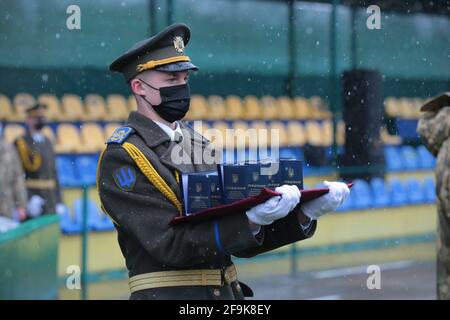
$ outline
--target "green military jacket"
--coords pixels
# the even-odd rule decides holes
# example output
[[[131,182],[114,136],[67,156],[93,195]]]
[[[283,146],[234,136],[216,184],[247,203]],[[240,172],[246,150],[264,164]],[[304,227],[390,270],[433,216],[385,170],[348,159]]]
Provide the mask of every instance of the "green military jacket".
[[[169,227],[169,222],[180,213],[176,205],[171,201],[151,183],[124,147],[127,143],[135,146],[148,160],[177,197],[181,199],[181,191],[177,181],[177,173],[202,171],[216,169],[216,164],[194,163],[194,149],[214,152],[209,141],[181,121],[179,123],[183,133],[182,149],[186,151],[193,163],[179,163],[170,156],[180,147],[179,143],[171,141],[169,137],[156,123],[137,112],[131,112],[125,127],[118,131],[109,139],[107,147],[100,157],[97,178],[98,189],[103,209],[112,219],[118,232],[118,241],[131,277],[147,273],[161,271],[200,269],[224,269],[232,265],[231,256],[250,257],[312,236],[316,227],[316,222],[312,223],[310,228],[305,231],[299,225],[296,212],[291,212],[288,216],[262,228],[259,234],[254,236],[250,228],[245,212],[195,224],[183,224]],[[182,286],[146,289],[132,294],[131,299],[241,299],[252,290],[236,281],[219,287],[205,286]]]

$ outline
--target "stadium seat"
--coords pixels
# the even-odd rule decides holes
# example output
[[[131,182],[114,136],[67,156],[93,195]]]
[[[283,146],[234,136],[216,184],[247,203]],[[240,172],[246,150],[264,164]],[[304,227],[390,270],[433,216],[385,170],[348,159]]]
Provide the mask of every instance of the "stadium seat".
[[[80,185],[95,185],[96,181],[96,172],[98,160],[98,155],[80,155],[75,158],[75,172],[78,179]]]
[[[53,143],[55,143],[56,139],[55,135],[51,127],[47,125],[48,126],[44,126],[43,130],[42,128],[42,133]]]
[[[105,125],[104,130],[104,134],[105,140],[104,142],[112,135],[117,128],[121,126],[121,124],[117,123],[109,123]]]
[[[424,201],[427,203],[435,203],[436,199],[436,189],[434,180],[432,177],[429,177],[425,178],[423,183]]]
[[[436,158],[429,152],[425,146],[421,145],[419,146],[418,146],[416,150],[418,155],[420,168],[425,169],[432,169],[435,167],[436,163]]]
[[[278,98],[278,104],[279,108],[278,119],[287,120],[294,118],[294,110],[292,105],[292,101],[289,97],[283,96]]]
[[[89,199],[87,204],[88,216],[88,230],[105,230],[112,229],[113,226],[112,223],[108,223],[102,216],[104,215],[100,210],[94,201]],[[83,199],[78,199],[74,201],[73,207],[74,217],[73,222],[81,231],[83,223]]]
[[[303,150],[299,147],[281,147],[279,157],[282,158],[293,158],[298,159],[304,161],[304,155]]]
[[[30,107],[34,105],[36,102],[35,98],[31,95],[27,93],[18,93],[14,98],[14,106],[16,117],[16,121],[24,121],[25,119],[25,110]]]
[[[210,95],[207,100],[208,102],[208,106],[209,110],[207,119],[210,120],[222,120],[227,118],[226,115],[224,102],[222,98],[222,97],[215,95]]]
[[[188,112],[186,115],[186,120],[200,120],[207,119],[209,115],[208,114],[208,106],[206,100],[203,96],[199,95],[192,95],[190,103],[190,107]]]
[[[261,119],[262,115],[262,112],[260,107],[259,100],[254,96],[246,96],[244,99],[244,118],[247,120],[256,120]]]
[[[307,121],[305,125],[306,138],[306,142],[310,145],[314,147],[324,146],[326,141],[325,141],[321,126],[319,124],[317,121]]]
[[[214,143],[216,147],[220,148],[221,147],[227,148],[228,147],[234,147],[234,140],[232,136],[228,138],[226,133],[229,128],[228,124],[226,122],[222,121],[216,121],[212,124],[212,128],[216,130],[220,133],[220,136],[214,135],[216,136],[210,137],[212,142],[213,143]]]
[[[289,121],[286,126],[289,142],[288,141],[289,146],[294,147],[302,147],[305,145],[306,141],[306,134],[303,125],[299,123],[301,122],[295,121]]]
[[[312,119],[321,120],[330,119],[331,117],[331,113],[327,110],[327,106],[322,98],[317,96],[312,96],[314,97],[309,98],[309,100],[311,108],[311,117]]]
[[[41,94],[38,98],[38,102],[43,104],[47,106],[46,113],[46,115],[49,121],[59,121],[62,119],[62,115],[61,110],[59,99],[54,95],[53,94],[45,93],[46,94]]]
[[[23,126],[16,124],[9,124],[5,126],[4,131],[4,138],[6,142],[12,144],[18,137],[23,135],[25,133],[25,129]]]
[[[366,209],[371,207],[372,205],[372,196],[371,189],[369,185],[365,180],[360,179],[356,179],[353,181],[354,185],[351,192],[353,193],[352,200],[353,208],[356,209]]]
[[[232,127],[234,135],[234,144],[236,148],[241,149],[242,149],[249,145],[250,141],[253,140],[252,137],[256,139],[253,141],[258,141],[257,138],[258,140],[257,132],[254,137],[252,132],[253,131],[249,131],[249,127],[247,123],[244,121],[235,121],[232,123]]]
[[[408,196],[407,191],[402,181],[396,178],[394,178],[390,180],[389,184],[390,202],[392,206],[400,206],[408,204]]]
[[[333,142],[333,126],[331,121],[327,120],[325,120],[324,122],[323,120],[321,127],[323,143],[323,146],[328,146],[326,147],[332,146]]]
[[[65,121],[77,121],[82,120],[82,121],[87,119],[85,110],[82,102],[80,97],[76,95],[70,94],[65,94],[61,99],[62,104],[63,116]]]
[[[107,110],[105,118],[109,121],[123,121],[127,119],[129,111],[128,108],[126,99],[121,95],[116,94],[112,94],[107,97],[106,102],[106,110]]]
[[[87,112],[87,120],[96,121],[104,120],[106,117],[106,105],[105,101],[103,97],[97,94],[90,94],[85,96],[84,100],[85,106],[85,108]]]
[[[372,196],[372,201],[373,199],[372,206],[375,208],[380,208],[387,207],[390,205],[390,201],[389,192],[386,186],[384,179],[380,178],[374,178],[370,180],[370,185]]]
[[[137,109],[137,104],[136,99],[132,94],[130,97],[129,95],[128,102],[128,112],[136,111]]]
[[[67,124],[63,123],[63,124],[58,125],[56,132],[57,132],[56,137],[55,152],[60,153],[69,153],[78,152],[81,148],[82,143],[80,137],[78,129],[72,124]]]
[[[397,122],[398,135],[405,139],[416,140],[420,139],[419,138],[417,131],[417,127],[418,121],[417,119],[400,119]]]
[[[250,126],[251,128],[256,130],[258,137],[258,145],[264,146],[268,146],[270,144],[269,137],[270,139],[270,134],[268,130],[268,126],[266,122],[262,120],[255,120],[257,121],[252,121]]]
[[[401,159],[403,164],[403,168],[410,171],[417,170],[419,167],[419,161],[417,153],[414,147],[408,146],[401,146],[400,149],[401,155]]]
[[[10,100],[7,96],[3,95],[0,94],[0,119],[8,121],[16,121],[16,115],[13,107]]]
[[[73,157],[68,155],[58,155],[56,158],[56,167],[59,179],[60,184],[65,187],[73,187],[79,185],[79,180],[75,173],[75,165]]]
[[[396,118],[398,117],[400,113],[399,109],[399,105],[396,98],[392,97],[388,97],[384,100],[385,112],[389,117]]]
[[[419,204],[424,202],[424,196],[423,189],[421,184],[417,179],[413,178],[409,178],[407,181],[406,186],[408,197],[408,202],[411,204]]]
[[[244,119],[244,115],[242,103],[241,99],[238,96],[232,95],[226,97],[225,102],[226,111],[227,119],[234,120]]]
[[[284,123],[280,121],[271,121],[269,125],[269,130],[275,130],[278,132],[279,140],[279,144],[277,144],[281,147],[288,146],[289,144],[289,140],[287,131]],[[268,132],[270,144],[272,146],[274,146],[274,141],[271,140],[271,132],[272,131]]]
[[[311,118],[311,106],[308,100],[302,97],[296,97],[293,102],[294,114],[296,119],[302,120],[306,120]]]
[[[98,152],[105,148],[105,143],[106,139],[104,135],[103,130],[98,124],[94,123],[86,123],[81,126],[80,132],[82,145],[79,148],[79,152],[83,152],[87,153]]]
[[[260,98],[260,104],[262,112],[262,118],[266,120],[271,120],[276,119],[278,118],[279,110],[277,102],[275,98],[271,96],[264,96]]]
[[[385,146],[384,151],[385,158],[387,170],[390,171],[398,171],[403,169],[403,165],[401,157],[399,150],[399,148],[394,146]]]
[[[61,216],[61,222],[60,226],[63,233],[68,234],[73,234],[81,232],[81,225],[76,223],[74,218],[70,213],[69,209],[67,208]]]

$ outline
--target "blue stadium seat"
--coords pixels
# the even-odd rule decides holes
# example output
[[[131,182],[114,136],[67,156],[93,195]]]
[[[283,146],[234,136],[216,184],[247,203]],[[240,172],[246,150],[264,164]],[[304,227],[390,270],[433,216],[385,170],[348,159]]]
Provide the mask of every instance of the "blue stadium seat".
[[[98,158],[98,156],[94,155],[81,155],[76,157],[75,164],[77,176],[79,180],[79,185],[94,185],[96,182],[96,173]]]
[[[354,185],[351,191],[353,208],[356,209],[366,209],[371,207],[372,203],[372,195],[370,187],[368,183],[364,180],[360,179],[357,179],[353,181]]]
[[[417,147],[417,151],[419,158],[420,167],[423,169],[433,169],[435,166],[436,162],[436,158],[429,152],[425,146],[421,145]]]
[[[423,183],[424,201],[427,203],[435,203],[436,199],[435,183],[433,178],[432,177],[429,177],[425,178]]]
[[[380,178],[373,178],[370,182],[371,192],[372,190],[373,201],[372,206],[376,208],[380,208],[387,207],[390,205],[390,201],[388,189],[387,190],[386,185],[384,179]]]
[[[399,206],[406,205],[408,202],[408,197],[406,189],[403,184],[399,179],[395,178],[391,180],[389,184],[390,202],[392,206]]]
[[[415,140],[419,139],[418,133],[417,132],[417,128],[418,120],[414,119],[397,119],[396,123],[397,123],[398,134],[403,138],[408,139],[415,139]]]
[[[401,155],[403,163],[403,168],[410,171],[412,170],[416,170],[420,167],[419,162],[418,155],[414,147],[408,146],[402,146],[401,149]]]
[[[104,215],[97,206],[95,202],[89,199],[87,204],[88,214],[88,230],[105,230],[107,224],[112,228],[112,223],[105,222]],[[74,218],[74,222],[81,230],[83,222],[83,199],[77,199],[73,205]],[[108,220],[110,219],[106,217]]]
[[[304,160],[304,155],[302,149],[299,147],[281,147],[280,149],[280,153],[279,157],[282,158],[294,158],[300,160]]]
[[[74,162],[72,157],[67,155],[60,155],[56,157],[56,168],[58,173],[59,181],[62,186],[70,187],[78,185],[78,181],[77,177],[76,179]]]
[[[390,171],[399,171],[403,169],[402,161],[400,156],[399,149],[395,146],[385,146],[384,150],[386,165],[387,170]]]
[[[408,200],[410,204],[419,204],[424,202],[424,196],[423,189],[421,184],[418,179],[413,178],[409,178],[406,185],[408,197]]]

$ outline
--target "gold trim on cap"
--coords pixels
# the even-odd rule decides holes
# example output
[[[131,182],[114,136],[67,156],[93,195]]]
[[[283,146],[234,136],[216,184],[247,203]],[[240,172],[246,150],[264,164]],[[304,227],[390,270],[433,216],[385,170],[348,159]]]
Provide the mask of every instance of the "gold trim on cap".
[[[178,62],[190,62],[190,58],[187,56],[176,56],[174,57],[157,60],[151,60],[143,64],[139,64],[136,68],[137,71],[140,72],[147,70],[152,69],[158,66],[171,63]]]

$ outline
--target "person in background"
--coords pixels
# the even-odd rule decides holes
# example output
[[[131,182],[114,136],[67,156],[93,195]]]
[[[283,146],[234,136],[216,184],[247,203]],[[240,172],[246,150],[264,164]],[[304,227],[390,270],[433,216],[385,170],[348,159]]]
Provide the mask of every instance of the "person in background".
[[[29,198],[27,207],[28,217],[35,217],[44,214],[50,214],[57,213],[61,215],[64,211],[66,207],[62,204],[61,195],[55,160],[55,154],[53,148],[53,143],[43,134],[42,129],[46,123],[45,110],[45,105],[37,104],[26,110],[26,130],[25,134],[17,139],[14,144],[20,157],[25,174]]]
[[[437,257],[437,296],[439,300],[450,300],[450,91],[434,98],[421,107],[422,114],[419,121],[417,130],[427,148],[437,159],[435,170],[437,200],[438,218]]]
[[[27,191],[25,186],[24,173],[17,153],[13,146],[7,143],[3,139],[3,133],[4,123],[0,119],[0,202],[0,216],[19,221],[23,221],[26,217],[25,209],[27,204]]]

